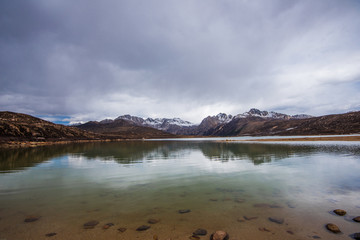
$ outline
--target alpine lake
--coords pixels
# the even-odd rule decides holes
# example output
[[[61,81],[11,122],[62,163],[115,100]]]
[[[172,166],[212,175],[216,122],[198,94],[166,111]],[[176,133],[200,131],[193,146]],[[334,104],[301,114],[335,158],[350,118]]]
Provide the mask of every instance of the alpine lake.
[[[351,220],[360,215],[360,142],[310,142],[272,143],[219,141],[212,139],[137,141],[58,145],[44,147],[13,149],[0,149],[0,240],[41,239],[121,239],[163,240],[210,239],[210,235],[218,230],[227,231],[230,240],[257,239],[351,239],[356,232],[360,232],[360,223]],[[336,224],[342,233],[335,234],[325,228],[328,223]],[[342,217],[333,213],[333,209],[344,209],[348,213]],[[200,228],[206,230],[206,235],[193,236],[193,232]]]

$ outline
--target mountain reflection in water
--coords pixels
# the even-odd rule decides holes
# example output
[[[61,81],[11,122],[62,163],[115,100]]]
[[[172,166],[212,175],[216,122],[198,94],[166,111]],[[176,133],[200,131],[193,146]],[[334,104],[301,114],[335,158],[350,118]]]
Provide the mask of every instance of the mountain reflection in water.
[[[0,171],[5,172],[25,169],[54,158],[66,155],[70,155],[75,158],[81,156],[89,160],[94,159],[100,159],[104,161],[113,160],[120,164],[128,164],[140,162],[146,160],[158,159],[181,158],[189,154],[194,151],[200,151],[207,158],[212,161],[216,161],[225,162],[237,160],[250,160],[255,165],[257,165],[295,156],[306,156],[316,154],[320,151],[326,153],[360,155],[360,151],[358,146],[343,146],[339,147],[331,144],[322,146],[312,145],[265,144],[257,143],[247,143],[204,141],[195,142],[177,141],[129,141],[127,142],[89,143],[46,146],[33,148],[3,149],[0,152]]]

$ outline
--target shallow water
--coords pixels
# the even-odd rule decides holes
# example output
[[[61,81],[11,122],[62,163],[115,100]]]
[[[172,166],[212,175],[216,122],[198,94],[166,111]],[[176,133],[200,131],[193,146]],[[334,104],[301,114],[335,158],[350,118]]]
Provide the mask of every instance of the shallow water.
[[[45,234],[55,232],[51,239],[154,239],[154,234],[160,239],[188,239],[197,228],[205,228],[209,233],[199,239],[209,239],[210,233],[220,229],[228,232],[231,239],[312,239],[316,236],[326,239],[350,239],[349,235],[360,230],[360,224],[351,221],[352,217],[360,215],[360,143],[311,143],[271,144],[199,141],[151,141],[145,142],[95,143],[19,149],[0,150],[0,239],[48,239]],[[326,230],[323,225],[331,222],[339,226],[344,234],[336,235]],[[330,212],[338,207],[344,209],[349,213],[342,218]],[[83,224],[91,220],[96,220],[100,223],[93,229],[84,229]],[[269,217],[283,218],[285,223],[279,224],[269,221]],[[36,221],[27,223],[23,220],[29,216],[41,217]],[[151,226],[148,230],[140,232],[135,229],[143,224]],[[179,209],[191,209],[189,213],[179,214]],[[147,224],[148,219],[160,220],[155,224]],[[115,224],[106,230],[101,228],[108,223]],[[128,229],[123,233],[117,230],[122,227]]]

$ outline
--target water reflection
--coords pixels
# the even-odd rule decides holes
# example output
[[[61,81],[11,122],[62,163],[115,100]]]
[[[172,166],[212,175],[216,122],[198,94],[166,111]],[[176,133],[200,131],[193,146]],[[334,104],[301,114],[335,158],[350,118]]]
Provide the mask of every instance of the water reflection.
[[[299,145],[277,144],[241,143],[213,142],[209,141],[205,142],[165,141],[151,141],[147,142],[139,141],[131,141],[127,142],[93,143],[60,145],[31,148],[9,149],[2,149],[0,152],[0,172],[6,172],[16,170],[20,170],[35,166],[38,164],[60,156],[69,155],[76,158],[81,156],[90,159],[113,160],[120,164],[128,164],[140,162],[146,160],[183,158],[191,153],[195,151],[199,151],[207,158],[213,161],[227,162],[237,160],[248,160],[257,165],[295,156],[307,156],[321,152],[325,153],[342,154],[360,155],[360,147],[356,145],[352,146],[341,146],[329,144],[320,146],[314,145]]]
[[[1,237],[9,239],[41,239],[49,231],[57,231],[60,239],[118,239],[153,239],[154,234],[162,234],[160,239],[187,239],[195,226],[201,225],[208,230],[227,229],[235,239],[266,239],[268,232],[259,232],[259,226],[271,229],[275,239],[307,239],[310,233],[316,232],[324,239],[335,239],[323,229],[323,224],[332,220],[329,211],[336,208],[344,208],[351,214],[357,213],[360,180],[359,173],[359,145],[343,146],[330,143],[323,145],[299,145],[220,142],[168,142],[164,141],[150,142],[134,141],[130,142],[77,144],[25,149],[0,150],[0,168],[5,174],[0,174],[0,221],[0,229]],[[82,231],[81,226],[90,219],[98,220],[103,224],[112,222],[117,226],[104,232],[100,226],[90,231]],[[162,219],[144,236],[134,230],[151,218]],[[36,214],[42,217],[38,223],[27,225],[23,223],[25,216]],[[285,219],[285,224],[278,226],[268,220],[269,216],[275,215]],[[353,233],[358,225],[349,225],[343,232]],[[191,213],[184,215],[178,213],[178,209],[191,209]],[[128,227],[127,232],[118,234],[117,227]],[[289,229],[297,233],[293,236],[286,233]],[[244,227],[249,230],[248,235],[244,237]],[[51,226],[62,226],[53,230]],[[258,219],[247,220],[253,217]]]

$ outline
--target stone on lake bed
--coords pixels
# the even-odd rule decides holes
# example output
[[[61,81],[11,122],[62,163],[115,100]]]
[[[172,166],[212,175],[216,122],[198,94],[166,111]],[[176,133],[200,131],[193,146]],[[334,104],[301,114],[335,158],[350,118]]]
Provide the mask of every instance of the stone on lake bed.
[[[47,237],[51,237],[57,235],[57,233],[53,232],[52,233],[48,233],[44,235]]]
[[[347,212],[344,210],[340,209],[336,209],[332,211],[334,212],[334,213],[340,216],[342,216],[346,215]]]
[[[358,217],[353,218],[353,221],[358,222],[360,222],[360,216],[356,216]]]
[[[259,218],[257,217],[253,216],[255,217],[243,216],[244,219],[249,221],[252,220]]]
[[[103,229],[107,229],[111,227],[111,226],[115,226],[114,225],[113,223],[108,223],[104,225],[103,228]]]
[[[284,223],[284,219],[283,218],[273,217],[269,217],[268,219],[272,222],[279,224],[283,224]]]
[[[188,213],[192,211],[189,209],[182,209],[178,211],[180,214]]]
[[[207,230],[199,228],[200,229],[196,229],[193,233],[193,235],[206,235],[207,234]]]
[[[118,231],[123,233],[124,232],[128,229],[126,228],[121,227],[121,228],[116,229],[118,230]]]
[[[264,227],[260,228],[259,229],[258,227],[259,231],[266,232],[272,232],[270,230]]]
[[[334,233],[341,233],[341,231],[337,225],[330,223],[326,225],[326,228],[330,231]]]
[[[84,228],[87,229],[91,229],[95,227],[95,226],[99,224],[99,222],[95,220],[91,220],[93,221],[89,221],[84,224],[83,225]]]
[[[140,226],[135,230],[138,231],[144,231],[150,228],[150,226],[146,225],[142,225]]]
[[[150,224],[155,224],[159,222],[161,220],[157,219],[149,219],[148,222]]]
[[[226,231],[219,230],[217,231],[210,236],[210,240],[229,240],[229,236],[228,233],[224,232]]]
[[[24,221],[24,222],[28,222],[26,223],[30,222],[34,222],[40,219],[40,216],[29,216],[25,218]]]

